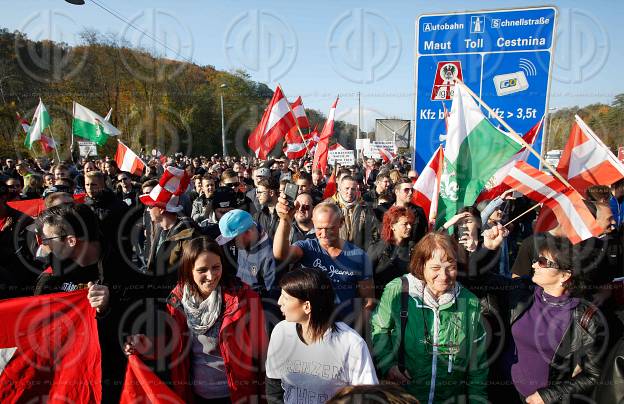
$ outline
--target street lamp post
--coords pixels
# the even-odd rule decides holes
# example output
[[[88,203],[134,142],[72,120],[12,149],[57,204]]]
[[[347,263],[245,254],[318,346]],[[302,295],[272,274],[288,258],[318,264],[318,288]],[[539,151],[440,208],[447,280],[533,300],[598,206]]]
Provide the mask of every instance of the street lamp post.
[[[222,90],[220,95],[221,107],[221,113],[222,135],[222,149],[223,157],[227,156],[227,151],[225,134],[224,113],[224,105],[223,92]],[[225,84],[221,84],[220,87],[222,89],[226,88],[228,86]]]

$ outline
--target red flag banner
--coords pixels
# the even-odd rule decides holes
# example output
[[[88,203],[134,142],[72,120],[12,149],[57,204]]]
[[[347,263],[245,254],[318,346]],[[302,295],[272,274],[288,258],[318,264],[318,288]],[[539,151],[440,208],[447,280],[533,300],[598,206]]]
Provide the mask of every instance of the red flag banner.
[[[326,199],[331,197],[335,194],[337,190],[336,177],[336,170],[334,170],[331,175],[327,182],[323,195],[323,199]]]
[[[29,402],[66,403],[99,403],[101,399],[101,355],[94,309],[90,307],[87,297],[87,288],[78,291],[12,299],[0,301],[0,321],[3,325],[0,329],[0,402],[5,403]]]
[[[525,162],[519,160],[504,181],[509,187],[522,193],[531,199],[546,206],[552,210],[570,241],[575,244],[586,239],[600,235],[602,231],[591,213],[587,208],[581,196],[576,190],[568,188],[558,179],[536,169]]]
[[[310,124],[307,116],[305,110],[304,106],[302,102],[301,95],[291,104],[291,108],[296,119],[299,127],[302,131],[310,129]]]
[[[280,86],[278,86],[258,125],[250,135],[248,139],[248,145],[260,159],[266,159],[269,153],[288,132],[295,126],[295,118],[290,109],[290,107],[282,91]]]
[[[330,109],[329,115],[321,133],[319,139],[314,156],[312,169],[320,169],[325,176],[327,169],[327,164],[329,145],[329,140],[334,131],[334,119],[336,107],[339,100],[337,97]]]
[[[121,404],[153,403],[172,404],[178,403],[183,404],[183,400],[150,370],[135,354],[128,357],[128,363],[120,403]]]
[[[580,117],[575,116],[575,122],[572,127],[569,138],[558,165],[557,171],[562,174],[577,191],[583,195],[588,187],[594,185],[610,185],[624,177],[624,165],[595,134]]]
[[[430,226],[435,223],[437,211],[440,183],[440,179],[442,172],[444,160],[444,150],[440,145],[425,167],[413,186],[414,190],[412,194],[412,203],[423,208],[428,220]]]

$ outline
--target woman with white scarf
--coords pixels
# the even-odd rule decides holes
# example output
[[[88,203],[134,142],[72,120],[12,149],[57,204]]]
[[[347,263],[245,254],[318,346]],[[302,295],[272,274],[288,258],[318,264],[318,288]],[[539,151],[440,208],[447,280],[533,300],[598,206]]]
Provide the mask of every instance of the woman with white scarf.
[[[486,333],[480,321],[480,307],[478,298],[456,281],[458,270],[457,252],[458,246],[456,241],[446,234],[429,233],[413,248],[408,274],[393,280],[386,286],[378,306],[372,317],[373,356],[379,372],[379,376],[401,384],[422,403],[446,402],[450,399],[464,396],[467,402],[487,402],[486,386],[488,371],[486,348]]]
[[[225,270],[222,248],[208,237],[200,237],[192,240],[184,249],[179,275],[179,283],[169,296],[167,307],[175,325],[163,345],[168,348],[167,357],[170,362],[170,376],[174,389],[186,402],[205,403],[225,403],[245,401],[259,401],[264,392],[263,360],[266,356],[268,342],[260,296],[234,276],[235,270]],[[134,337],[126,346],[127,353],[141,353],[142,339]]]

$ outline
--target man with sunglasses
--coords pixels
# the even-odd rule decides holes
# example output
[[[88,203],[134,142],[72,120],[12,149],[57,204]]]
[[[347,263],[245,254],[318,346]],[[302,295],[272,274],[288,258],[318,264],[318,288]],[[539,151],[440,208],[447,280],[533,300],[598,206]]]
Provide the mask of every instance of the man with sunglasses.
[[[303,192],[298,195],[295,201],[295,205],[297,208],[294,214],[294,218],[290,235],[290,245],[298,241],[316,237],[315,235],[314,225],[312,221],[312,213],[314,205],[313,202],[313,197],[308,193]]]
[[[266,178],[258,182],[256,193],[260,204],[260,208],[253,216],[254,221],[260,225],[267,233],[272,240],[275,233],[279,220],[275,207],[277,203],[279,189],[279,185],[274,178]]]
[[[411,240],[416,243],[426,234],[428,227],[425,213],[422,207],[413,204],[411,201],[413,193],[413,185],[411,180],[406,177],[401,177],[394,186],[395,201],[394,206],[404,207],[410,209],[415,216],[415,220],[411,230]]]

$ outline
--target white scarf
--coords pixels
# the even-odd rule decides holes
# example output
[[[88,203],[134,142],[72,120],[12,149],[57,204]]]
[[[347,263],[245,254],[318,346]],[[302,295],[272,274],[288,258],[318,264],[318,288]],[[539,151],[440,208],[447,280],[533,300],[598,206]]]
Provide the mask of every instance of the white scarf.
[[[183,289],[182,303],[187,320],[188,326],[195,332],[200,335],[204,334],[215,324],[221,313],[222,299],[221,289],[219,285],[205,300],[191,293],[189,285],[185,285]]]
[[[460,286],[456,281],[452,289],[442,294],[437,300],[426,285],[424,281],[420,280],[411,274],[407,274],[407,276],[409,287],[409,295],[415,298],[422,299],[424,304],[435,310],[439,309],[439,307],[453,302],[460,292]]]

